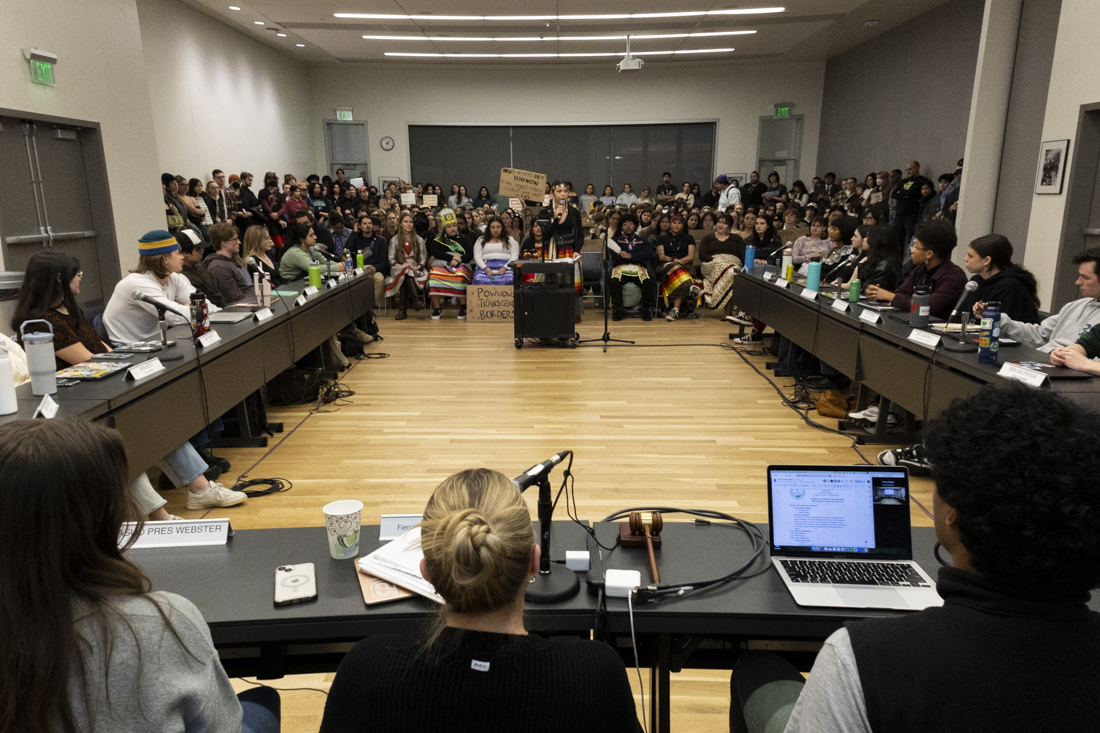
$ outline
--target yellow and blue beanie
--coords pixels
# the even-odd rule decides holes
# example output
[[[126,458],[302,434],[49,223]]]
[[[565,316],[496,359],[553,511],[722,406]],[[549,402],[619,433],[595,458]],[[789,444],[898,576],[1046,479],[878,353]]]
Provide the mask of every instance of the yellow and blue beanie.
[[[161,230],[154,230],[148,232],[139,239],[139,254],[142,256],[151,256],[169,253],[179,249],[179,244],[175,237],[167,231]]]

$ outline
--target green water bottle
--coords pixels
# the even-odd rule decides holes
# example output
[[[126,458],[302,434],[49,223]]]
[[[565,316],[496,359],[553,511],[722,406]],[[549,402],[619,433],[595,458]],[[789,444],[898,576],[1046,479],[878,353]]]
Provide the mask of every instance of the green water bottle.
[[[356,253],[356,268],[364,268],[364,258],[362,252]]]
[[[861,283],[859,279],[854,279],[850,282],[849,297],[849,302],[858,302],[861,290]]]
[[[308,279],[310,286],[314,287],[320,290],[321,286],[321,273],[319,263],[315,261],[310,263],[308,271]]]

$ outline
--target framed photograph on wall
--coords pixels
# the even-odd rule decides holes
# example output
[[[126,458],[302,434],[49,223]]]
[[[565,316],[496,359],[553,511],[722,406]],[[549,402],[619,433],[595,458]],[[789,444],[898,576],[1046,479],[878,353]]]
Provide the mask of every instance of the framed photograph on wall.
[[[1044,141],[1041,146],[1034,192],[1038,194],[1061,194],[1066,170],[1069,140]]]
[[[738,187],[744,186],[748,180],[748,174],[742,173],[726,173],[727,177],[731,184],[731,186],[736,179]]]
[[[401,178],[397,176],[378,176],[378,189],[380,195],[390,183],[396,185]]]

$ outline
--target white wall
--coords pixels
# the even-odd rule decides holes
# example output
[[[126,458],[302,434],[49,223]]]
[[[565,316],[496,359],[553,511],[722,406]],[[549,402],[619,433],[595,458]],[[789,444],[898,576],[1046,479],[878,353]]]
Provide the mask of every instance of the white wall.
[[[353,107],[356,120],[367,120],[371,176],[396,175],[409,179],[408,123],[455,124],[676,122],[718,120],[716,161],[719,171],[751,171],[756,165],[759,117],[773,115],[775,102],[794,102],[793,114],[804,115],[800,177],[811,178],[816,164],[825,62],[759,64],[743,62],[697,64],[649,63],[639,73],[619,74],[611,61],[599,65],[539,67],[533,66],[442,65],[428,64],[358,66],[353,68],[313,67],[311,75],[312,99],[312,134],[318,151],[314,167],[319,173],[326,168],[322,120],[335,118],[335,107]],[[378,141],[388,135],[397,143],[392,151],[383,151]],[[486,103],[486,94],[496,98],[497,103]],[[489,108],[501,115],[486,118]]]
[[[150,229],[165,226],[159,183],[159,167],[135,0],[35,0],[34,4],[13,0],[0,1],[0,107],[95,122],[101,126],[111,200],[123,271],[136,263],[138,237]],[[33,85],[21,49],[33,46],[58,54],[57,87]]]
[[[213,168],[221,168],[228,174],[248,170],[260,178],[267,169],[299,176],[312,171],[315,154],[309,128],[309,67],[176,0],[137,0],[160,167],[165,171],[208,181]]]
[[[1063,0],[1043,126],[1042,141],[1070,139],[1070,162],[1074,157],[1076,131],[1081,105],[1100,102],[1100,74],[1095,73],[1100,66],[1100,46],[1096,41],[1096,33],[1100,25],[1100,4],[1094,0]],[[1028,237],[1024,265],[1036,275],[1043,307],[1048,309],[1055,275],[1059,268],[1073,268],[1070,262],[1058,262],[1058,233],[1062,230],[1066,196],[1064,192],[1060,195],[1033,195]],[[1031,175],[1025,184],[1033,188],[1039,150],[1035,148]],[[1067,168],[1066,181],[1073,171]]]

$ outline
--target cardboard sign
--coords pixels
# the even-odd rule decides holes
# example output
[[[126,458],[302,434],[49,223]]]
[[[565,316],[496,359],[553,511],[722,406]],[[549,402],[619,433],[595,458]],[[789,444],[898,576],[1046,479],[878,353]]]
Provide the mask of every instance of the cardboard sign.
[[[509,197],[509,207],[514,211],[519,212],[523,212],[524,204],[522,199],[514,197]]]
[[[364,179],[361,177],[352,178],[349,182],[353,186],[357,189],[364,185]]]
[[[232,534],[230,519],[202,519],[200,520],[165,521],[146,522],[140,535],[131,548],[173,547],[224,545]],[[120,547],[125,544],[136,527],[136,523],[124,523],[120,530],[118,541]]]
[[[514,319],[514,290],[512,285],[478,285],[472,284],[467,287],[468,307],[468,322],[475,323],[479,322],[512,323]]]
[[[400,203],[403,205],[407,205],[409,206],[416,205],[416,197],[415,193],[411,192],[408,192],[400,194]]]
[[[502,167],[498,191],[500,196],[515,197],[524,200],[538,201],[542,199],[545,193],[545,188],[547,180],[545,174]]]
[[[435,207],[438,205],[438,199],[437,195],[432,194],[430,195],[422,195],[422,201],[424,206]]]

